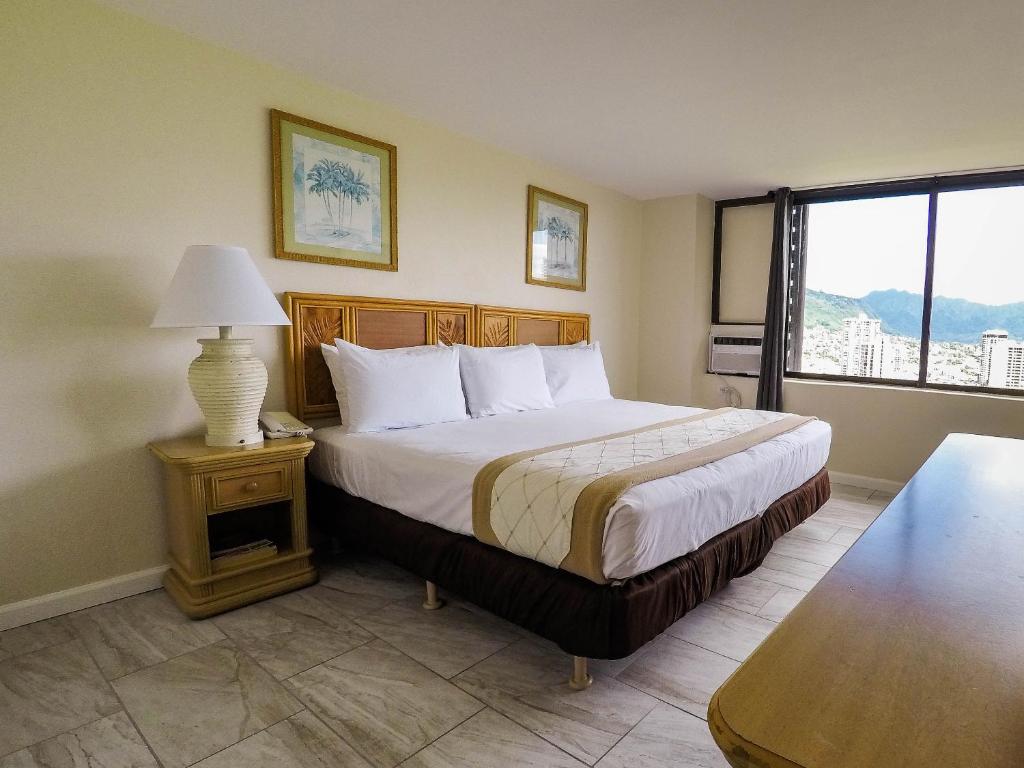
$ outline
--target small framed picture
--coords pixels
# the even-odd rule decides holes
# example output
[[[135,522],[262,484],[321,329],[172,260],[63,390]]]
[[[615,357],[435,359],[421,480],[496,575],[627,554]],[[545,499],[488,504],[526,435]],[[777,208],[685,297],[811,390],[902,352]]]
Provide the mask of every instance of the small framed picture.
[[[271,110],[275,252],[277,258],[391,271],[398,270],[397,229],[397,151],[395,146],[277,110]]]
[[[586,291],[586,254],[588,205],[534,186],[528,186],[528,207],[526,269],[526,283],[582,291]]]

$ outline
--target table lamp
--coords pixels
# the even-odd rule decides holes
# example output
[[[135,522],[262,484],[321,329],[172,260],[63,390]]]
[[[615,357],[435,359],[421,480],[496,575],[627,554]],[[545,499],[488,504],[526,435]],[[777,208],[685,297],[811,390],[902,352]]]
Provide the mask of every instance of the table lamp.
[[[206,444],[210,446],[247,446],[263,443],[263,434],[258,425],[258,415],[266,393],[268,378],[265,364],[253,353],[254,339],[232,338],[232,326],[289,325],[290,321],[244,248],[218,245],[194,245],[187,248],[151,325],[155,328],[219,326],[219,339],[198,339],[203,352],[191,363],[188,374],[190,388],[206,420]]]

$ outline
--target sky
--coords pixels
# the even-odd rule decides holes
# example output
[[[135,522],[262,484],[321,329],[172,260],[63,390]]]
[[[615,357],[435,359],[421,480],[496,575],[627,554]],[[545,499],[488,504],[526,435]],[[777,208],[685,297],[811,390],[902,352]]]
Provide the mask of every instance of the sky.
[[[923,294],[928,204],[927,194],[898,197],[816,204],[810,205],[807,278],[808,288],[858,298],[874,290],[897,289]],[[1024,186],[940,193],[937,217],[934,294],[994,305],[1024,301]]]

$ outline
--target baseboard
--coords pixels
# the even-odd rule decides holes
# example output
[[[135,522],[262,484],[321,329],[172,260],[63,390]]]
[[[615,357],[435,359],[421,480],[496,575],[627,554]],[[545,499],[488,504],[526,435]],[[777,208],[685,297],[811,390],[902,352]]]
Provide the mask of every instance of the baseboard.
[[[889,480],[833,471],[829,469],[829,475],[832,482],[838,483],[896,494],[904,487],[905,483]]]
[[[28,624],[155,589],[159,587],[167,566],[157,567],[32,598],[0,607],[0,631]]]

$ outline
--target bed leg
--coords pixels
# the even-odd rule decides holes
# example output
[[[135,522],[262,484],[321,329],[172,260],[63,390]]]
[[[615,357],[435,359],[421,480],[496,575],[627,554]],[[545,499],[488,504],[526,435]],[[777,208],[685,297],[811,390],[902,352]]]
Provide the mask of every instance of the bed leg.
[[[422,607],[427,610],[436,610],[440,608],[444,605],[444,601],[438,597],[437,585],[431,581],[426,581],[426,589],[425,600]]]
[[[573,670],[569,682],[570,688],[577,691],[586,689],[592,684],[593,680],[592,676],[588,672],[588,659],[585,657],[573,656]]]

